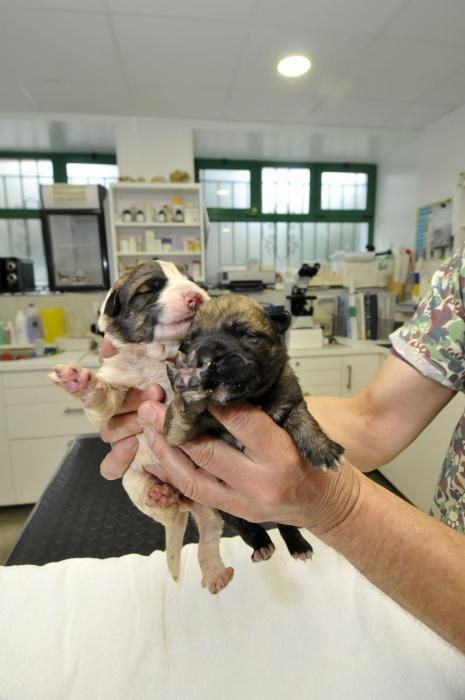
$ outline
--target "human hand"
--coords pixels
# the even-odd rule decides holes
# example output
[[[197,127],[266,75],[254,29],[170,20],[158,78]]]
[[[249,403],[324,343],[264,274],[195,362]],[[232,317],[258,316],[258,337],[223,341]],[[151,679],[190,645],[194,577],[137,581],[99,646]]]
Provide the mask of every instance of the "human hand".
[[[138,445],[137,435],[142,432],[142,426],[138,416],[137,409],[141,403],[148,400],[163,401],[164,397],[164,392],[161,386],[156,385],[142,391],[134,389],[128,392],[123,403],[119,414],[114,416],[100,428],[100,435],[102,440],[111,445],[111,450],[101,462],[100,471],[103,477],[110,480],[122,478],[135,456]]]
[[[325,471],[315,468],[301,456],[290,435],[274,423],[270,417],[258,408],[247,405],[232,407],[211,406],[211,412],[244,447],[243,451],[233,448],[221,439],[207,437],[184,444],[181,448],[170,447],[163,438],[163,431],[166,407],[160,403],[146,402],[139,407],[139,416],[147,426],[143,429],[160,464],[149,465],[145,468],[163,481],[169,482],[188,498],[236,515],[252,522],[272,521],[311,529],[315,534],[323,534],[340,524],[349,514],[357,501],[360,475],[350,464],[344,463],[338,471]]]

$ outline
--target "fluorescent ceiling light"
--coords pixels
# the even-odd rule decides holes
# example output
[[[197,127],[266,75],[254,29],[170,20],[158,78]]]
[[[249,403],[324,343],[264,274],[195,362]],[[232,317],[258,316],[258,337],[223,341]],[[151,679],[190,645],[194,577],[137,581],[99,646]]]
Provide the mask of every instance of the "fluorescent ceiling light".
[[[277,64],[277,69],[280,74],[286,77],[297,77],[303,75],[310,69],[311,65],[309,58],[301,55],[292,55],[284,58]]]
[[[229,195],[229,190],[227,189],[218,189],[216,192],[217,195],[220,196],[225,196]]]

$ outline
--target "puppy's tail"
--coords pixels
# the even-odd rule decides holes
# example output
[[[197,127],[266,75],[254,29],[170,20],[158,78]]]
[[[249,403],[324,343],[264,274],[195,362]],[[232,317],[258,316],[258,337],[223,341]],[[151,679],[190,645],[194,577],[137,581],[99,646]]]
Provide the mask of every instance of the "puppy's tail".
[[[185,533],[189,516],[189,510],[180,510],[174,522],[165,526],[165,545],[167,562],[169,570],[174,580],[177,581],[179,577],[181,561],[181,552]]]

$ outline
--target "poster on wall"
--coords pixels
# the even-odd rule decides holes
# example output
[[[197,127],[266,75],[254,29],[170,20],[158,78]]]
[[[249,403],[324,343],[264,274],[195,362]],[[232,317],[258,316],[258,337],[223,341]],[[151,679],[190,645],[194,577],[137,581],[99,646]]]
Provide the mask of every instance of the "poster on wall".
[[[453,243],[452,226],[452,199],[448,199],[420,207],[417,211],[417,223],[415,247],[417,257],[423,257],[427,260],[434,258],[439,258],[444,257],[445,253],[452,248]]]

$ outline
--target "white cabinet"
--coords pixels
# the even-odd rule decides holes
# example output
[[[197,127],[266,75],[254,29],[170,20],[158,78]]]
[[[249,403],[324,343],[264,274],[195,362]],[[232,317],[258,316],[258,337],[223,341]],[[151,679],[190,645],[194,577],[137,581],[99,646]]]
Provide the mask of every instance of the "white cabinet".
[[[304,394],[348,396],[355,394],[368,384],[377,371],[384,356],[377,351],[360,354],[347,354],[336,348],[327,349],[324,354],[308,351],[308,355],[302,352],[290,354],[290,363],[298,379]]]
[[[205,281],[204,209],[201,186],[194,183],[123,183],[112,184],[109,192],[110,250],[110,270],[112,281],[129,267],[137,263],[156,258],[165,259],[185,267],[192,278],[196,281]]]
[[[0,463],[0,505],[6,505],[36,502],[64,457],[68,446],[77,434],[96,433],[96,428],[87,419],[81,406],[76,400],[52,385],[45,370],[38,371],[16,371],[1,373],[0,378],[0,444],[2,452],[2,459]]]
[[[304,394],[323,395],[328,394],[339,395],[341,387],[341,357],[294,357],[290,356],[290,363],[299,381],[301,387]]]
[[[380,362],[383,358],[379,354],[344,356],[342,359],[342,385],[341,396],[351,396],[362,390],[369,382],[376,373],[380,366]]]

